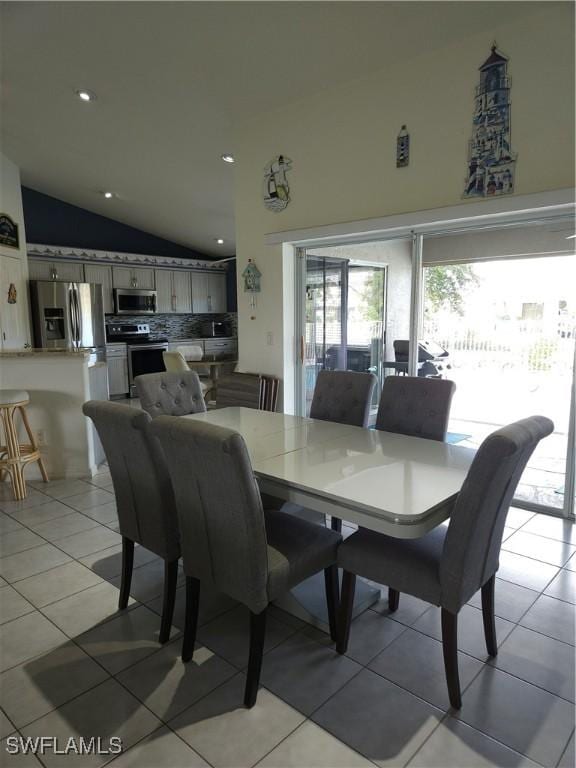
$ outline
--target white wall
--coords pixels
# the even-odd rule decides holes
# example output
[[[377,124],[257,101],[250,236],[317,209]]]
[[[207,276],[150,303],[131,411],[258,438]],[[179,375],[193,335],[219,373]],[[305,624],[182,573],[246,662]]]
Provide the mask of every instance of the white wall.
[[[27,412],[32,429],[40,438],[39,443],[49,476],[53,479],[65,477],[85,477],[95,472],[98,461],[102,459],[94,439],[92,426],[82,412],[82,404],[92,398],[101,398],[106,391],[106,366],[100,364],[93,369],[88,367],[87,358],[82,354],[69,354],[45,353],[0,358],[0,388],[25,390],[29,393],[30,401]],[[40,475],[37,463],[33,463],[25,470],[27,480],[38,480]],[[20,426],[20,437],[23,443],[26,439]]]
[[[20,348],[30,341],[29,304],[27,284],[28,272],[26,248],[26,239],[21,195],[20,176],[18,167],[0,152],[0,212],[7,214],[17,223],[19,230],[19,249],[0,245],[0,349]],[[7,303],[8,289],[11,283],[15,284],[17,291],[17,304]]]
[[[235,195],[239,291],[238,310],[241,368],[286,376],[285,355],[280,341],[286,339],[289,309],[284,291],[282,246],[264,246],[266,233],[365,219],[459,204],[462,198],[478,68],[488,55],[494,38],[510,60],[509,73],[512,79],[512,149],[518,153],[515,194],[526,194],[574,186],[574,65],[573,6],[568,3],[527,2],[522,17],[512,25],[499,22],[498,3],[486,3],[486,11],[494,20],[491,34],[478,34],[471,28],[450,46],[427,54],[424,40],[422,55],[411,60],[400,60],[393,71],[388,69],[259,116],[237,130]],[[289,175],[292,199],[285,212],[277,214],[265,210],[262,200],[263,170],[270,159],[281,152],[294,161]],[[262,273],[262,288],[256,311],[252,313],[240,278],[249,257],[254,260]],[[406,123],[411,135],[411,159],[408,168],[395,168],[395,139],[401,125]],[[426,3],[413,3],[414,13],[421,13]],[[274,346],[266,346],[267,332],[273,333]]]

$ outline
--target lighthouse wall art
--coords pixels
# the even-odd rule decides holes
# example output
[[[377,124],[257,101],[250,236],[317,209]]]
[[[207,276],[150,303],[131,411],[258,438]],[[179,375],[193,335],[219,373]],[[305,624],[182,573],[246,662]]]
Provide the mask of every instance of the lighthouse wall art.
[[[494,43],[489,58],[480,66],[480,82],[476,90],[472,137],[469,143],[468,158],[468,170],[463,197],[491,197],[513,192],[516,156],[511,148],[510,105],[510,80],[507,74],[508,59],[499,52]]]

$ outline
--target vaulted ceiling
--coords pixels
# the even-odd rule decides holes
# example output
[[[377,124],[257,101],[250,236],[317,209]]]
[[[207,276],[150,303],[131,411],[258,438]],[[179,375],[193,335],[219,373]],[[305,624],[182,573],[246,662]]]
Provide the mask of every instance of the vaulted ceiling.
[[[416,56],[486,28],[488,36],[496,20],[513,19],[539,3],[402,2],[2,2],[2,150],[20,166],[24,185],[206,253],[225,255],[234,253],[233,167],[220,160],[223,152],[234,152],[237,126],[252,116],[378,69],[396,70],[407,57]],[[74,95],[78,87],[94,91],[97,100],[84,104]],[[106,201],[100,192],[111,189],[118,196]],[[223,247],[214,241],[224,237]]]

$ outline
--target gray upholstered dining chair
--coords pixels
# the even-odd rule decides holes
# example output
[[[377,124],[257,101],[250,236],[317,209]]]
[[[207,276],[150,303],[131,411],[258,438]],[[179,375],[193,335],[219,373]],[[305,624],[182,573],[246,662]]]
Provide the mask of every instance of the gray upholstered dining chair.
[[[376,421],[376,429],[435,440],[445,441],[452,398],[456,388],[454,382],[444,379],[403,376],[387,376],[384,381]]]
[[[480,588],[486,649],[491,657],[497,654],[494,612],[495,575],[499,566],[499,555],[506,516],[520,477],[538,442],[553,431],[553,423],[545,417],[533,416],[509,425],[489,435],[479,447],[460,492],[453,503],[449,525],[437,527],[419,539],[399,539],[363,529],[349,537],[339,548],[338,564],[344,569],[337,649],[341,654],[347,650],[354,596],[356,574],[419,598],[441,608],[442,639],[445,669],[451,706],[457,709],[461,707],[457,649],[457,632],[458,612]]]
[[[134,380],[142,408],[154,418],[161,415],[168,415],[179,416],[206,411],[206,406],[198,375],[193,370],[178,372],[164,372],[148,374],[137,376]]]
[[[384,381],[376,421],[375,429],[440,441],[445,441],[449,419],[451,403],[456,387],[453,381],[443,379],[405,376],[387,376]],[[399,592],[389,586],[388,594],[389,608],[392,613],[399,607]]]
[[[207,582],[250,609],[250,650],[244,704],[251,708],[256,700],[262,662],[267,607],[269,603],[311,575],[324,570],[331,635],[336,639],[336,611],[338,600],[337,549],[341,541],[340,534],[273,509],[265,512],[244,440],[238,432],[199,421],[165,417],[153,420],[152,431],[158,437],[166,455],[174,489],[181,536],[183,564],[186,577],[186,614],[182,656],[183,662],[192,659],[196,635],[201,582]]]
[[[125,609],[128,603],[133,569],[134,544],[137,543],[164,559],[164,595],[159,639],[162,644],[168,641],[173,617],[180,551],[178,527],[174,495],[162,449],[150,430],[151,418],[147,412],[123,404],[104,401],[88,401],[83,406],[83,413],[93,421],[103,446],[112,478],[122,543],[122,571],[119,601],[119,610]]]
[[[370,414],[370,410],[374,389],[377,383],[377,378],[373,373],[338,370],[323,370],[318,373],[309,414],[310,418],[367,428]],[[331,529],[341,532],[342,520],[331,515]],[[312,517],[325,519],[325,516],[302,509],[298,514],[307,514]],[[270,497],[271,506],[278,508],[283,504],[282,500]]]
[[[337,370],[321,370],[318,375],[314,390],[310,411],[310,418],[329,421],[361,427],[367,427],[370,413],[370,407],[375,386],[377,382],[376,376],[371,373]]]

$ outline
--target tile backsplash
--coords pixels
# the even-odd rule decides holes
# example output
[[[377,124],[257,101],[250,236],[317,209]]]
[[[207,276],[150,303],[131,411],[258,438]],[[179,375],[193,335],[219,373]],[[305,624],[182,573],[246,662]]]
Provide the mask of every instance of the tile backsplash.
[[[147,323],[150,327],[150,333],[152,337],[166,337],[170,340],[193,338],[202,336],[201,324],[203,320],[218,321],[229,321],[232,326],[232,335],[237,337],[237,313],[211,314],[158,314],[146,316],[112,315],[106,315],[105,320],[107,324],[116,323]]]

